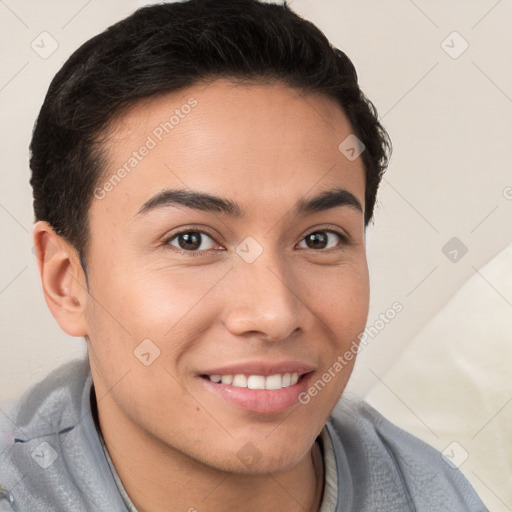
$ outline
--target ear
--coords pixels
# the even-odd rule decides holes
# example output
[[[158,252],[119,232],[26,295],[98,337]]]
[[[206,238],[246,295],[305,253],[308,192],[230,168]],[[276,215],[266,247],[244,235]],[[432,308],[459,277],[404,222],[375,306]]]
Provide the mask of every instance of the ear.
[[[34,247],[43,290],[46,302],[52,314],[64,332],[75,337],[82,337],[87,335],[87,331],[84,312],[88,296],[86,279],[76,249],[67,242],[62,236],[58,235],[46,221],[40,221],[35,224],[33,233]]]

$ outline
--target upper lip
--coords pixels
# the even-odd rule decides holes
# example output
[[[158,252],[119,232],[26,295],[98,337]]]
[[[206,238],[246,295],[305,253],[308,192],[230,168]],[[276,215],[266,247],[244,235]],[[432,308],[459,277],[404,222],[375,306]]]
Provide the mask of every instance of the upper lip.
[[[234,375],[238,374],[268,376],[277,374],[296,373],[300,375],[313,371],[315,367],[306,363],[295,361],[283,361],[279,362],[271,361],[253,361],[242,363],[244,362],[209,369],[201,373],[201,375]]]

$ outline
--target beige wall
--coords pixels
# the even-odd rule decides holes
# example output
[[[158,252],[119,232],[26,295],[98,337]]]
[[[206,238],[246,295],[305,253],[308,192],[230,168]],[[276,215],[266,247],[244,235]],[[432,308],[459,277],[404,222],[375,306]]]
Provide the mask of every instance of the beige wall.
[[[367,233],[372,292],[369,326],[397,300],[404,310],[385,326],[361,351],[350,390],[363,395],[394,361],[411,338],[472,273],[512,240],[512,221],[512,3],[508,1],[462,1],[293,0],[288,5],[318,25],[338,48],[342,49],[354,60],[364,92],[374,101],[395,145],[394,155],[380,193],[374,226]],[[31,232],[32,217],[27,150],[33,124],[51,79],[72,51],[97,32],[133,11],[138,2],[126,0],[70,0],[66,1],[8,0],[0,4],[0,100],[1,124],[0,219],[2,246],[0,266],[0,400],[10,399],[54,367],[85,350],[83,340],[70,338],[60,331],[44,303],[32,249]],[[30,46],[44,30],[58,42],[58,49],[44,60]],[[443,255],[442,247],[456,236],[469,250],[456,264]],[[455,57],[465,43],[454,31],[467,41],[467,51]],[[51,49],[49,38],[44,48]]]

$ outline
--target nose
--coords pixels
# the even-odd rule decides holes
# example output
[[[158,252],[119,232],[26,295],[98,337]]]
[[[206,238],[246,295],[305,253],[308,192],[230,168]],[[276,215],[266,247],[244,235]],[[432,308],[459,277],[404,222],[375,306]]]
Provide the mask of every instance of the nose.
[[[255,261],[250,263],[240,260],[233,270],[230,282],[235,284],[229,290],[228,303],[224,311],[224,322],[227,329],[233,334],[244,336],[259,336],[269,341],[275,341],[286,340],[301,330],[306,331],[310,329],[314,321],[314,315],[307,305],[307,297],[301,296],[305,292],[303,284],[304,280],[295,279],[293,269],[285,267],[277,256],[270,256],[267,250]]]

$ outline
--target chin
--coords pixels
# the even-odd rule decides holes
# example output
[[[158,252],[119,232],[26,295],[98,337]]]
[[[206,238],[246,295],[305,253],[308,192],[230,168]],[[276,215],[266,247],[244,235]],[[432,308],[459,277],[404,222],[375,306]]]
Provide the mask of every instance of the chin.
[[[242,475],[267,475],[270,473],[275,473],[287,471],[297,465],[309,452],[312,445],[296,446],[293,447],[288,444],[277,441],[274,443],[267,443],[264,447],[258,448],[258,442],[261,447],[261,440],[257,439],[253,441],[249,440],[245,442],[233,442],[241,447],[235,450],[229,449],[228,459],[224,450],[217,460],[212,460],[210,455],[207,460],[203,460],[204,463],[219,470]]]

